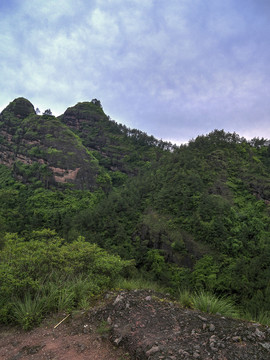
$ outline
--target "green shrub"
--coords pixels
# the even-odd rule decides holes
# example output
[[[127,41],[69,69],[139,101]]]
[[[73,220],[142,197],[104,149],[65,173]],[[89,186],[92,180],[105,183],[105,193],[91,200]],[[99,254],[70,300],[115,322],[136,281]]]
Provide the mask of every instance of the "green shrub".
[[[65,243],[63,239],[59,238],[54,231],[46,229],[41,231],[34,231],[25,239],[19,237],[15,234],[6,235],[3,248],[0,252],[0,304],[4,305],[0,312],[0,322],[15,322],[21,325],[26,330],[39,323],[47,312],[58,311],[65,311],[69,312],[87,302],[93,296],[112,286],[113,282],[119,277],[124,268],[131,266],[131,261],[121,261],[120,257],[111,255],[96,245],[88,243],[81,237],[70,243]]]

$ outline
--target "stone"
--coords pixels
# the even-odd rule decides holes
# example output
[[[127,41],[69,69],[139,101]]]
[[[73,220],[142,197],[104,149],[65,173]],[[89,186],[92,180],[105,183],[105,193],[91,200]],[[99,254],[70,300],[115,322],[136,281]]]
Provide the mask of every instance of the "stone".
[[[259,343],[262,347],[269,351],[270,351],[270,343],[269,342],[267,343]]]
[[[146,352],[146,355],[149,356],[158,352],[159,350],[160,352],[160,350],[159,346],[153,346],[151,349]]]
[[[115,300],[113,304],[114,306],[123,300],[123,296],[122,295],[118,295]]]
[[[231,339],[235,342],[240,342],[241,341],[241,337],[239,336],[235,336]]]
[[[256,327],[255,334],[255,335],[261,339],[265,339],[265,334],[257,328]]]
[[[121,341],[122,341],[123,337],[121,335],[120,337],[114,340],[114,343],[118,346]]]

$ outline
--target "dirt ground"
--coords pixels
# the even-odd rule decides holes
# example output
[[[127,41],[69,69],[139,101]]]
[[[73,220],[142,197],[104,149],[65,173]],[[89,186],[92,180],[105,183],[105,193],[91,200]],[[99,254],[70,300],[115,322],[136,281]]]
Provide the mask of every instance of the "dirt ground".
[[[40,360],[126,360],[130,359],[124,350],[113,345],[105,334],[99,333],[99,328],[94,325],[90,325],[85,321],[85,314],[77,314],[76,316],[68,319],[55,329],[53,328],[61,319],[60,314],[52,320],[46,321],[39,327],[27,332],[17,329],[4,327],[0,328],[0,360],[23,360],[27,359]],[[102,326],[97,324],[102,329]]]
[[[62,319],[60,315],[56,318],[45,321],[42,326],[29,332],[25,332],[17,329],[0,328],[0,359],[7,360],[27,359],[82,360],[126,360],[130,359],[145,360],[176,360],[180,359],[217,360],[270,360],[270,328],[257,324],[226,318],[219,315],[211,315],[192,310],[182,308],[168,297],[145,290],[114,293],[107,293],[99,304],[87,312],[74,315],[54,329],[55,324]]]

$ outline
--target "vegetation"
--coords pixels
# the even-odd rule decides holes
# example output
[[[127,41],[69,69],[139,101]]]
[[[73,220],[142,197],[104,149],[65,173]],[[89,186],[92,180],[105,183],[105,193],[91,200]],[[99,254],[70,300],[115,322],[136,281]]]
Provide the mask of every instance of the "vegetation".
[[[96,245],[88,243],[81,237],[74,241],[69,243],[58,237],[54,231],[45,230],[39,231],[34,231],[25,238],[20,237],[14,234],[6,234],[4,241],[4,247],[0,254],[0,276],[1,280],[0,289],[1,308],[0,321],[6,323],[15,321],[27,329],[38,323],[46,313],[53,311],[69,311],[85,303],[85,299],[90,299],[104,290],[109,288],[113,282],[124,270],[131,266],[131,262],[123,261],[117,256],[110,255]]]
[[[237,308],[241,316],[268,324],[270,316],[270,178],[270,148],[268,140],[255,138],[249,141],[234,134],[216,130],[179,147],[160,141],[142,132],[118,124],[105,115],[99,101],[80,103],[69,109],[59,118],[49,115],[37,116],[31,103],[21,98],[11,103],[0,116],[0,322],[17,323],[26,328],[36,325],[48,311],[70,311],[78,307],[86,307],[91,297],[111,287],[131,289],[148,287],[166,291],[178,296],[180,287],[180,301],[184,306],[195,307],[212,312],[223,312],[235,316]]]

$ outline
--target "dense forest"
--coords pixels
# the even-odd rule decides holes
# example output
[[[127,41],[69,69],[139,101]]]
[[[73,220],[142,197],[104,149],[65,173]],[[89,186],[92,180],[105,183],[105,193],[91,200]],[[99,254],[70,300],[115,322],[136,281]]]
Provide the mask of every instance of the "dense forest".
[[[131,129],[112,120],[104,113],[100,101],[95,99],[69,107],[63,115],[55,117],[48,111],[38,116],[33,105],[25,98],[18,98],[9,104],[0,115],[0,323],[17,323],[27,328],[40,321],[46,312],[82,307],[105,289],[115,286],[119,278],[143,278],[159,284],[172,294],[182,291],[206,291],[220,297],[229,297],[242,314],[248,314],[251,319],[270,319],[270,142],[262,138],[247,140],[234,133],[215,130],[209,134],[199,136],[185,145],[177,146],[154,138],[139,130]]]

